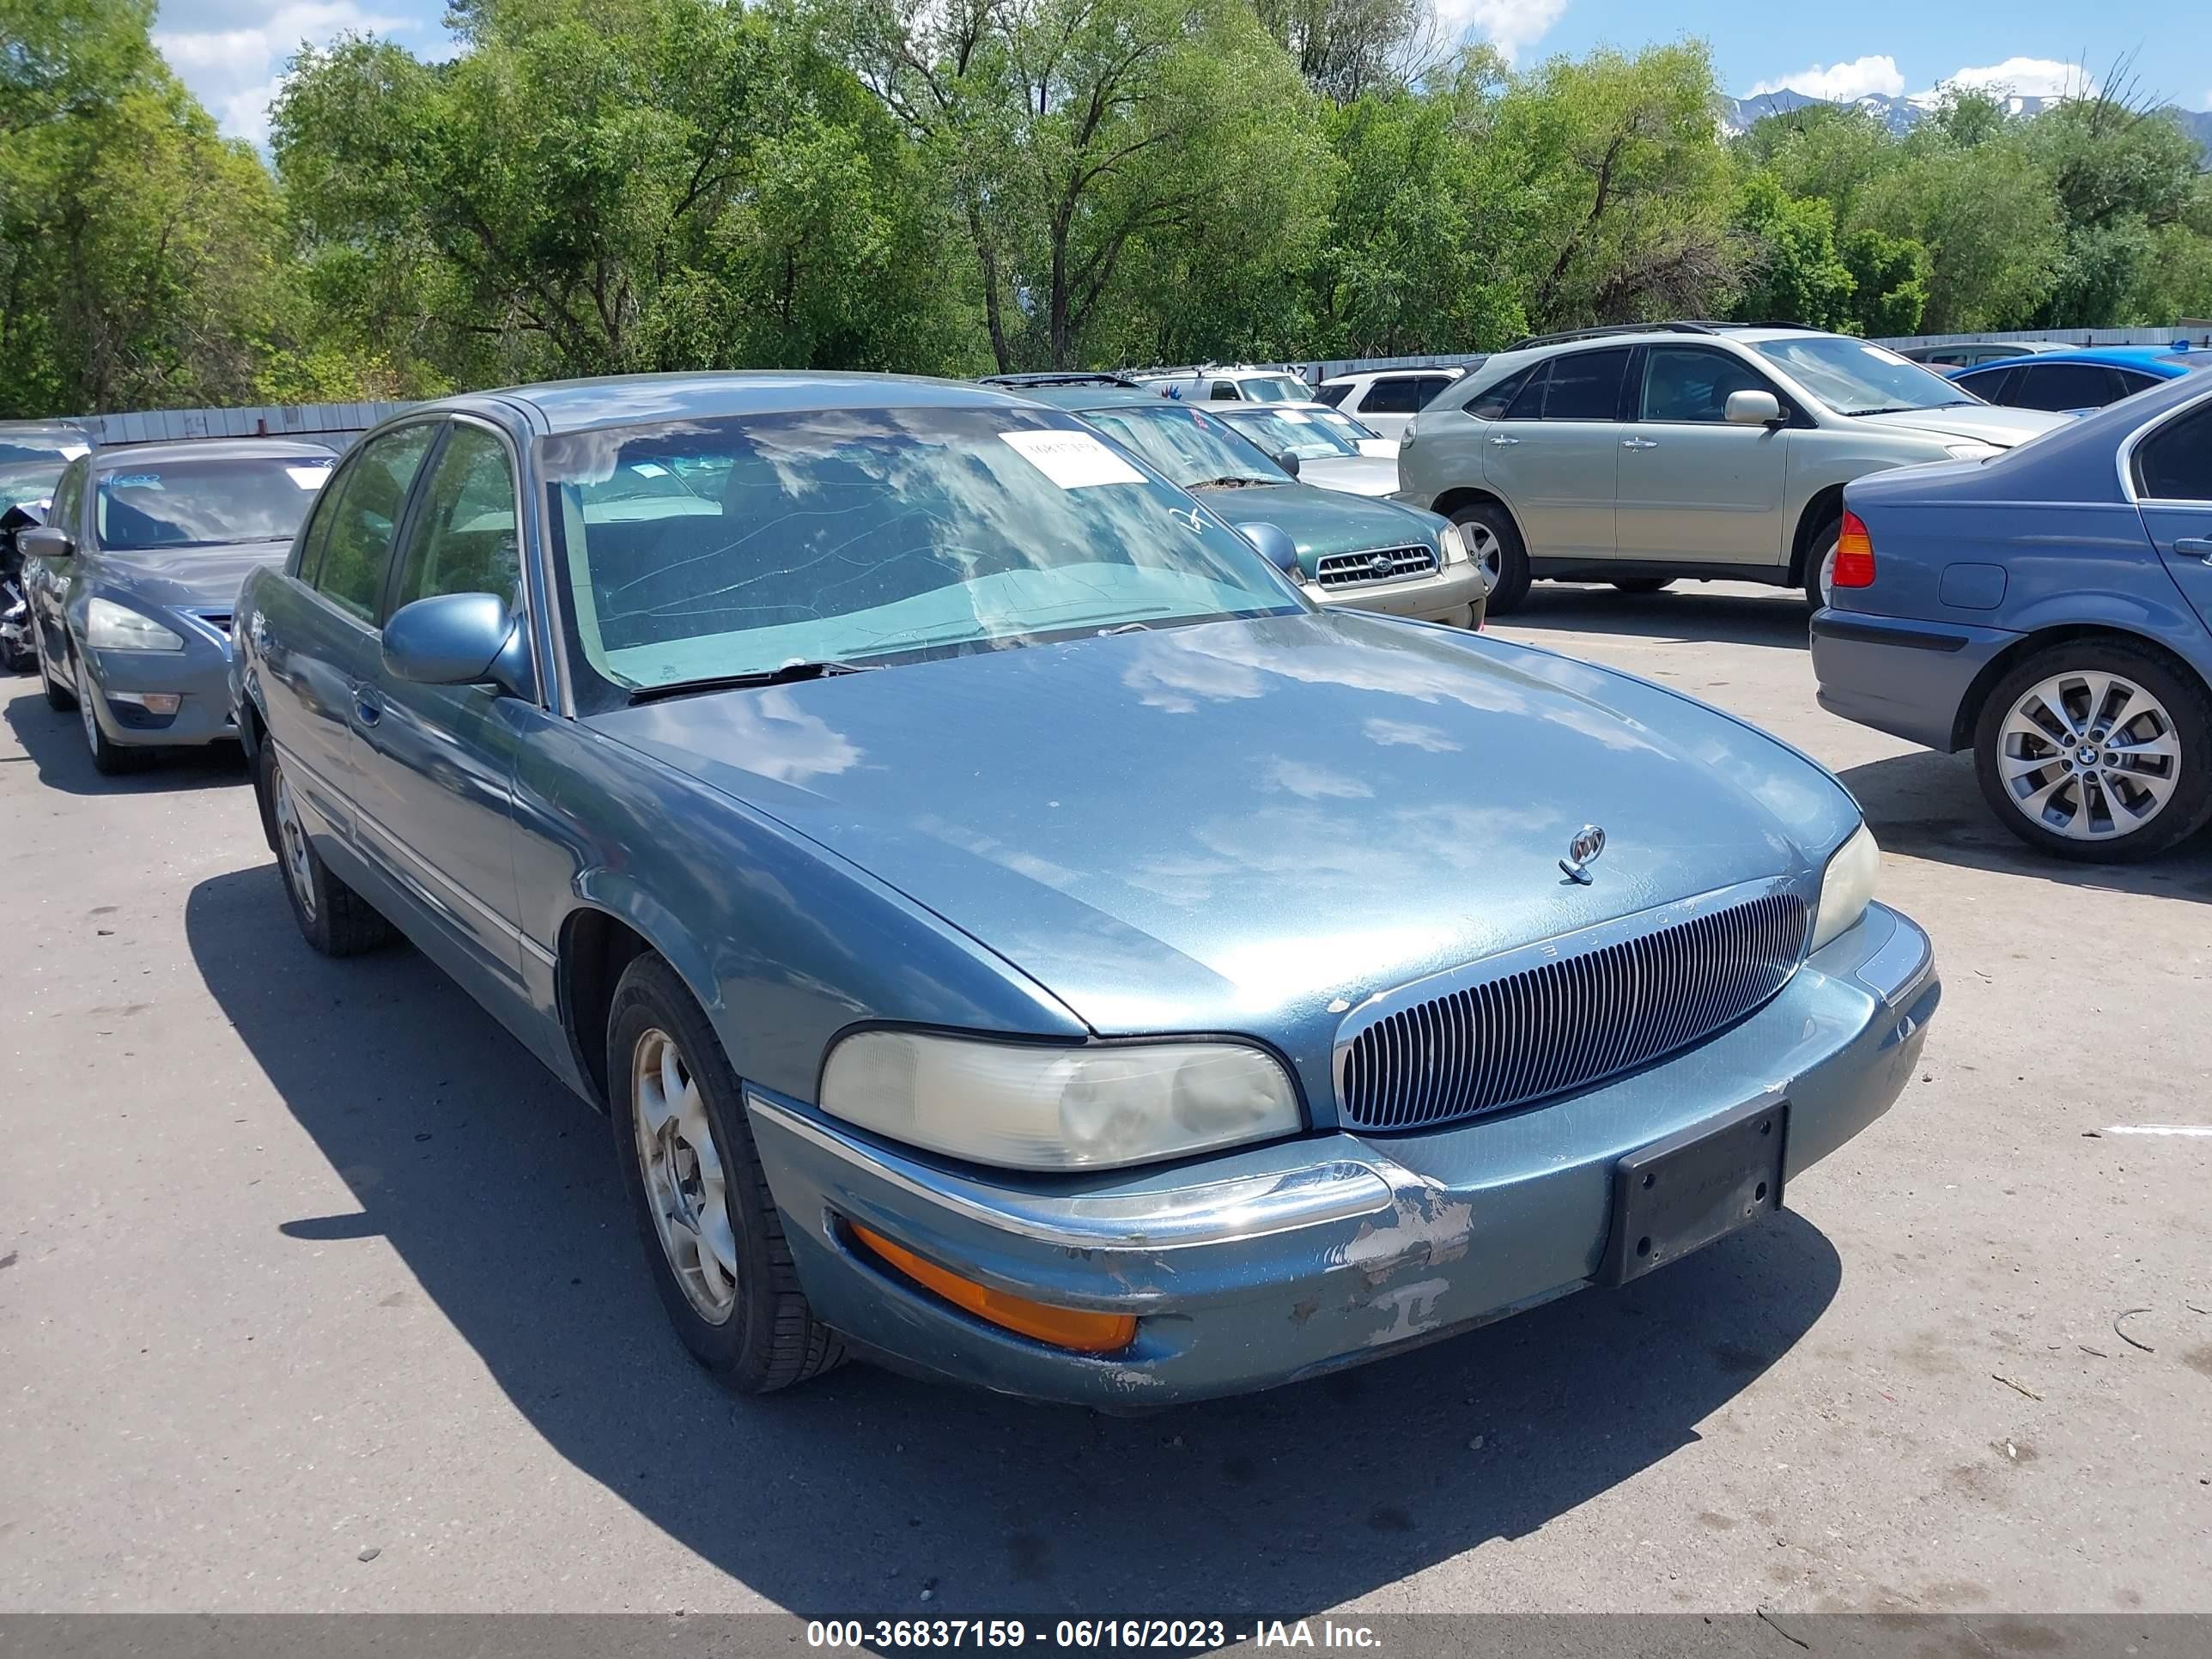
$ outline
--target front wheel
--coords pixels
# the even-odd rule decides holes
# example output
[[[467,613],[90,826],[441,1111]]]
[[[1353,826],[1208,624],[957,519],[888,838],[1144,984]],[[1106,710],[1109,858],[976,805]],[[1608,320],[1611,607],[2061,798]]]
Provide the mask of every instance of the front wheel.
[[[149,750],[118,745],[107,737],[97,716],[94,691],[81,657],[72,657],[74,680],[73,700],[80,714],[82,727],[94,769],[102,775],[112,776],[143,769],[153,758]]]
[[[1451,515],[1468,544],[1470,557],[1483,571],[1490,586],[1486,612],[1493,617],[1509,612],[1524,599],[1532,579],[1525,544],[1510,514],[1495,502],[1480,501],[1461,507]]]
[[[44,696],[50,708],[58,712],[66,713],[75,708],[76,698],[55,674],[46,653],[43,631],[34,622],[33,630],[33,646]]]
[[[2008,829],[2039,851],[2078,862],[2124,862],[2147,858],[2175,846],[2212,817],[2212,702],[2202,685],[2147,652],[2117,641],[2066,642],[2037,653],[2006,675],[1993,690],[1977,724],[1977,776],[1988,802]]]
[[[783,1226],[753,1143],[740,1085],[707,1018],[680,979],[659,957],[648,953],[634,959],[616,989],[607,1032],[607,1072],[617,1155],[658,1292],[682,1340],[704,1368],[736,1393],[766,1394],[808,1379],[842,1362],[844,1349],[834,1333],[814,1318],[797,1279]]]

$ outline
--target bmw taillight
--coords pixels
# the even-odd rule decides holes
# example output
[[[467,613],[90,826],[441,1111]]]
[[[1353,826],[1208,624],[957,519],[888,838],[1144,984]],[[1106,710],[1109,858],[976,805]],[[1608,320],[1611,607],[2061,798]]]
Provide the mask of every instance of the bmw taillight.
[[[1834,588],[1863,588],[1872,586],[1875,579],[1875,564],[1871,541],[1866,525],[1854,514],[1847,511],[1844,514],[1837,544],[1831,583]]]

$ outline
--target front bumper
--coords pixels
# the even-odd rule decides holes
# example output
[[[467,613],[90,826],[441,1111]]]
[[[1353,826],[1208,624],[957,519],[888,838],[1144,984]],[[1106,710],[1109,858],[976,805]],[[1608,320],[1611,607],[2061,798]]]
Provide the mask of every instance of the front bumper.
[[[1929,623],[1826,607],[1815,612],[1809,628],[1819,704],[1834,714],[1946,753],[1957,747],[1958,716],[1978,676],[1996,654],[2021,636],[2005,630],[1948,623]]]
[[[182,652],[101,651],[82,648],[82,656],[92,689],[94,714],[108,740],[118,745],[141,747],[196,746],[237,738],[228,682],[229,651],[194,633]],[[132,692],[178,694],[181,701],[173,716],[149,716],[126,700]]]
[[[1417,620],[1452,622],[1468,626],[1479,626],[1484,618],[1487,595],[1480,567],[1468,561],[1443,565],[1436,574],[1411,580],[1358,586],[1324,589],[1309,580],[1302,585],[1306,594],[1316,602],[1330,607],[1379,613]]]
[[[1875,904],[1863,921],[1808,962],[1772,1002],[1729,1030],[1646,1072],[1534,1109],[1401,1137],[1330,1132],[1167,1170],[1030,1183],[960,1167],[870,1140],[796,1103],[748,1093],[751,1124],[800,1280],[817,1315],[864,1348],[919,1370],[1010,1394],[1106,1407],[1136,1408],[1264,1389],[1355,1364],[1489,1322],[1584,1285],[1601,1271],[1615,1162],[1624,1155],[1769,1097],[1789,1102],[1784,1186],[1889,1109],[1911,1075],[1941,992],[1928,937],[1906,918]],[[1137,1339],[1121,1353],[1093,1358],[1051,1348],[975,1320],[859,1254],[844,1228],[856,1222],[970,1279],[1040,1302],[1138,1316]]]

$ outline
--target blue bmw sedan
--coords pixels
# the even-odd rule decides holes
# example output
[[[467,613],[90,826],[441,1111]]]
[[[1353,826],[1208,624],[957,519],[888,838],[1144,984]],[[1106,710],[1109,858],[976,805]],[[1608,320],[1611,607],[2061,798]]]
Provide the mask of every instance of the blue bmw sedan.
[[[1874,898],[1879,854],[1848,793],[1819,767],[1745,724],[1657,686],[1459,629],[1319,609],[1277,565],[1288,538],[1235,528],[1061,411],[975,386],[875,377],[761,374],[577,382],[471,396],[408,410],[350,451],[280,568],[253,575],[240,599],[234,693],[284,894],[311,945],[344,956],[404,933],[583,1097],[605,1110],[657,1291],[690,1352],[740,1391],[790,1385],[854,1352],[1000,1391],[1121,1409],[1264,1388],[1376,1358],[1582,1287],[1629,1280],[1775,1210],[1802,1172],[1888,1109],[1911,1070],[1940,992],[1927,937]]]
[[[2212,820],[2212,378],[2193,374],[2136,394],[1989,460],[1903,469],[1850,484],[1829,605],[1812,619],[1812,653],[1821,704],[1838,714],[1944,752],[1972,749],[1982,792],[2001,823],[2037,850],[2077,861],[2125,861],[2165,852]]]

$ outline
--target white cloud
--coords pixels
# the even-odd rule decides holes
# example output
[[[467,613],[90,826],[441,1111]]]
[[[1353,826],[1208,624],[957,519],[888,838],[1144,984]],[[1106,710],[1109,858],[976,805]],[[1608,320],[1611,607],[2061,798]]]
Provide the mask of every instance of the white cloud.
[[[1491,43],[1510,64],[1516,60],[1520,52],[1542,38],[1565,11],[1569,0],[1437,0],[1437,11],[1440,22],[1451,38],[1461,38],[1471,31]]]
[[[2052,59],[2015,57],[1991,65],[1962,68],[1945,77],[1942,83],[1965,88],[2045,98],[2081,94],[2094,90],[2095,82],[2081,65]],[[1913,94],[1914,102],[1932,102],[1938,94],[1938,88]]]
[[[1867,56],[1825,66],[1817,64],[1796,74],[1759,82],[1751,88],[1748,97],[1787,89],[1814,98],[1837,102],[1847,102],[1874,93],[1895,97],[1904,93],[1905,80],[1893,57],[1885,54]]]
[[[304,42],[322,46],[345,31],[405,35],[425,33],[415,19],[370,11],[353,0],[292,0],[245,26],[182,30],[156,28],[153,40],[179,76],[216,117],[225,135],[264,143],[268,134],[268,106],[282,88],[286,64]]]

